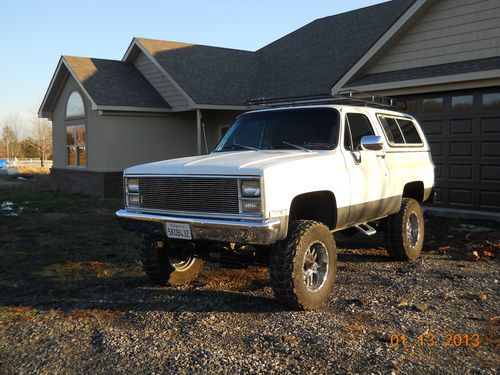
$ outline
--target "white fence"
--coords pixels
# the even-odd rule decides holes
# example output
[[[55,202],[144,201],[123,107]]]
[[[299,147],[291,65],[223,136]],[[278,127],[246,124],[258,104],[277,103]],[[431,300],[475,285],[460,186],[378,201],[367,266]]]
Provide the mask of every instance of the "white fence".
[[[12,165],[31,166],[41,166],[41,162],[39,158],[35,158],[15,159],[11,158],[5,160],[9,161]],[[44,166],[47,167],[52,167],[53,161],[51,160],[45,160],[44,162]]]

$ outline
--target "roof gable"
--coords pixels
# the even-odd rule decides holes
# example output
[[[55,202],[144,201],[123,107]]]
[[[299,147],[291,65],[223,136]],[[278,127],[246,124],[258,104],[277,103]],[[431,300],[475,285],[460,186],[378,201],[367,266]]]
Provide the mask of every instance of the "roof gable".
[[[69,65],[76,78],[83,86],[97,106],[139,107],[144,108],[169,108],[169,106],[154,89],[146,79],[142,76],[132,64],[127,64],[120,61],[90,58],[86,58],[69,56],[64,56],[65,60]]]
[[[169,106],[152,86],[137,70],[132,64],[127,64],[120,61],[70,56],[62,56],[53,76],[48,90],[40,107],[39,115],[48,118],[58,99],[60,91],[68,76],[72,75],[91,102],[93,110],[113,108],[166,111],[171,110]]]
[[[412,24],[408,26],[407,30],[387,46],[385,53],[368,65],[348,82],[346,86],[354,89],[375,91],[399,88],[403,86],[424,85],[467,81],[465,80],[486,79],[490,76],[494,77],[500,67],[500,42],[498,25],[500,21],[500,3],[496,0],[481,0],[472,2],[468,0],[441,0],[432,2]]]
[[[441,0],[433,2],[425,11],[390,47],[366,72],[370,74],[459,62],[496,57],[499,53],[500,45],[500,34],[498,26],[500,22],[500,2],[496,0],[481,0],[472,2],[468,0]]]
[[[174,42],[156,40],[141,38],[134,38],[152,56],[196,104],[213,104],[242,105],[250,96],[256,65],[256,58],[254,53],[250,51]]]

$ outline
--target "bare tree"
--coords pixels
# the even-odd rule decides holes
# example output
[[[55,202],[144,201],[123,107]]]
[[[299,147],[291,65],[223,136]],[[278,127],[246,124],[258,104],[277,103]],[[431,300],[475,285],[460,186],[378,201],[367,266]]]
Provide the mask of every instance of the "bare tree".
[[[18,151],[19,137],[19,132],[20,118],[18,114],[9,114],[2,122],[3,126],[2,127],[2,139],[6,142],[7,152],[7,159],[12,155],[16,156],[16,152]]]
[[[48,120],[44,118],[39,118],[37,114],[33,114],[32,117],[31,124],[33,137],[29,139],[30,143],[40,154],[41,166],[44,167],[44,162],[47,158],[52,152],[52,123]]]

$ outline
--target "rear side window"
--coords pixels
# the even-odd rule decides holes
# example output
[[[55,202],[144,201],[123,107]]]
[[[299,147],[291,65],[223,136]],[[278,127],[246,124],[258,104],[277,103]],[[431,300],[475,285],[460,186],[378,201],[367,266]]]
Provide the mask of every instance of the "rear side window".
[[[404,144],[405,142],[401,131],[395,119],[394,118],[384,117],[380,116],[379,119],[382,125],[387,136],[389,142],[395,144]]]
[[[368,135],[374,135],[373,129],[368,118],[362,114],[350,113],[346,115],[346,122],[344,140],[344,146],[346,150],[360,150],[361,137]]]
[[[395,118],[384,116],[378,116],[380,122],[383,128],[389,142],[394,145],[416,144],[420,145],[423,143],[421,138],[417,130],[414,122],[408,119]]]
[[[423,143],[413,121],[409,120],[401,119],[397,119],[397,121],[399,125],[403,135],[406,143],[411,144],[421,144]]]

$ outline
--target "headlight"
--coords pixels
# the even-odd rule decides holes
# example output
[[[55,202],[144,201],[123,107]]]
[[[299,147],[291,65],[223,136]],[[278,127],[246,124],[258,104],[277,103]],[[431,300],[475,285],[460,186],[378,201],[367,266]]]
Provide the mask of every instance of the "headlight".
[[[241,201],[241,207],[243,212],[246,213],[253,213],[260,212],[261,210],[261,204],[260,200],[250,199],[244,199],[242,200]]]
[[[242,180],[241,183],[241,193],[243,197],[260,197],[260,182],[257,180]]]
[[[127,178],[126,180],[126,184],[127,192],[130,193],[138,193],[139,191],[139,187],[138,178]]]

